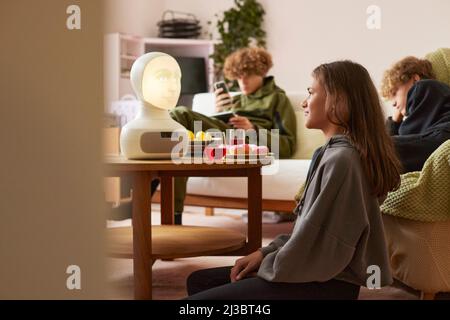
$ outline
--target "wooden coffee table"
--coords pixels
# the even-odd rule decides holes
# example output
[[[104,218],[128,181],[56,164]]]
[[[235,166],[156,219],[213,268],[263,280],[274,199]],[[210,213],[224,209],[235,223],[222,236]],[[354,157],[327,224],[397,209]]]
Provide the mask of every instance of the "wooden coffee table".
[[[132,177],[133,184],[132,211],[132,228],[112,228],[108,230],[107,235],[109,252],[112,256],[133,258],[135,299],[151,299],[152,278],[151,267],[155,259],[166,259],[207,255],[246,255],[261,247],[262,239],[262,185],[261,168],[264,164],[259,161],[255,163],[216,163],[212,164],[202,163],[193,163],[176,164],[169,160],[128,160],[120,156],[111,156],[106,158],[106,176],[114,177],[128,175]],[[234,231],[218,228],[187,226],[174,226],[174,204],[173,177],[248,177],[248,227],[246,236]],[[159,178],[161,182],[161,226],[151,226],[151,206],[150,183],[153,178]]]

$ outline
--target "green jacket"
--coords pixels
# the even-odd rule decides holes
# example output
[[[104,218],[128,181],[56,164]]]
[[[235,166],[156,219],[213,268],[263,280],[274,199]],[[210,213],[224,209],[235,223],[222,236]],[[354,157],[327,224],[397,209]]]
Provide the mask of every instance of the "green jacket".
[[[274,79],[271,75],[270,77],[265,77],[263,86],[255,92],[249,95],[240,95],[233,97],[233,106],[227,109],[233,111],[238,115],[247,117],[255,127],[258,133],[259,138],[259,129],[267,129],[267,145],[271,150],[271,139],[276,137],[269,131],[272,129],[279,129],[279,158],[289,158],[295,153],[296,139],[296,119],[294,110],[288,98],[283,90],[276,86]]]

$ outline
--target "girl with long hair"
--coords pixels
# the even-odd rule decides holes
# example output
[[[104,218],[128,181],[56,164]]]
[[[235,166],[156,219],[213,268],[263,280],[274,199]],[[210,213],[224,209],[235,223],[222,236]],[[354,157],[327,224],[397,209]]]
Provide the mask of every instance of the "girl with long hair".
[[[400,180],[400,163],[396,156],[392,141],[385,129],[382,109],[376,89],[366,69],[358,64],[348,60],[319,65],[312,73],[313,79],[308,98],[303,103],[306,127],[320,129],[327,138],[327,143],[314,153],[308,173],[303,195],[294,211],[297,217],[292,233],[279,236],[267,246],[237,260],[234,266],[209,269],[197,271],[190,275],[187,282],[188,299],[357,299],[361,286],[380,287],[391,284],[392,280],[379,205],[388,192],[398,187]]]

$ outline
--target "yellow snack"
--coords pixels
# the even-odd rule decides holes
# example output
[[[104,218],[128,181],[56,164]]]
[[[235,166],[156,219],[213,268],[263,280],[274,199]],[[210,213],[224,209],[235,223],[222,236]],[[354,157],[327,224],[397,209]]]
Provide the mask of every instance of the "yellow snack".
[[[205,133],[202,131],[198,131],[195,135],[195,140],[198,141],[202,141],[204,137]]]
[[[193,141],[195,140],[195,136],[193,132],[189,130],[187,130],[187,134],[189,141]]]
[[[195,136],[195,140],[198,141],[210,141],[212,139],[210,134],[208,133],[203,132],[205,131],[198,131]]]

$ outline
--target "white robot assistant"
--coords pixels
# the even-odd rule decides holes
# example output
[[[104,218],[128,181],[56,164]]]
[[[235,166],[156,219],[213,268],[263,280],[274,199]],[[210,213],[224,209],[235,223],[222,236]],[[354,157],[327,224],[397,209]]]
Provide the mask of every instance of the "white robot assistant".
[[[122,129],[120,139],[121,150],[123,155],[129,159],[170,159],[172,150],[178,141],[172,141],[172,133],[186,134],[186,129],[170,117],[169,111],[175,107],[179,97],[181,89],[181,70],[177,62],[174,58],[167,54],[159,52],[150,52],[138,58],[132,66],[130,77],[131,83],[137,97],[140,101],[140,109],[136,118],[125,125]]]

